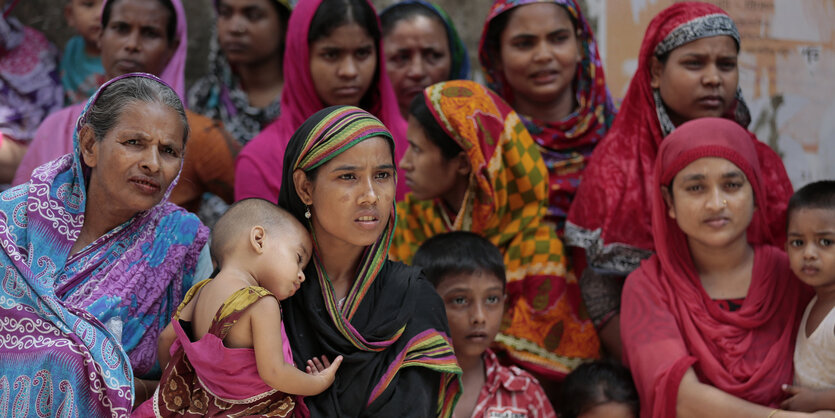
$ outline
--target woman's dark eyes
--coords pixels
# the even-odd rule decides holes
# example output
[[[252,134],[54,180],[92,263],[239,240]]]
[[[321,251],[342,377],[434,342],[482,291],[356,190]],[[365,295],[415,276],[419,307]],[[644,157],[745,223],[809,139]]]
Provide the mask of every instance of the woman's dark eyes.
[[[263,16],[264,18],[264,14],[259,11],[255,10],[246,13],[246,15],[247,19],[254,22],[260,20]]]
[[[519,40],[521,41],[517,41],[512,44],[513,46],[519,49],[523,49],[530,48],[534,45],[534,42],[529,40]]]

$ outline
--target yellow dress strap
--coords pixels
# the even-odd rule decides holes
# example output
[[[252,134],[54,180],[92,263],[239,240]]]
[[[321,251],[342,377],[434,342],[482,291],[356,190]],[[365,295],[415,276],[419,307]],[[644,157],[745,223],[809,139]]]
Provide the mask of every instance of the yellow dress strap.
[[[175,321],[180,319],[181,312],[185,307],[195,296],[200,290],[204,286],[211,280],[211,278],[207,278],[193,285],[189,290],[185,296],[184,299],[178,307],[175,313],[173,320]]]
[[[229,330],[246,310],[256,302],[264,297],[271,297],[274,295],[263,287],[257,286],[250,286],[238,290],[228,297],[218,310],[215,316],[208,332],[222,339],[225,338]]]

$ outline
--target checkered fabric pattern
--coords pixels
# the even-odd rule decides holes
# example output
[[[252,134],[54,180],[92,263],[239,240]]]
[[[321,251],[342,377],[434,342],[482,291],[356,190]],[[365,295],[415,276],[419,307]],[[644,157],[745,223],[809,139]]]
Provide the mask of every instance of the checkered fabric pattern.
[[[418,201],[410,194],[397,206],[398,223],[390,253],[391,258],[409,262],[422,242],[435,235],[456,230],[468,230],[485,236],[502,251],[507,270],[507,303],[501,331],[495,345],[517,363],[554,379],[559,379],[582,362],[599,357],[599,340],[583,305],[576,278],[568,268],[564,248],[552,225],[544,221],[548,196],[547,169],[536,145],[516,113],[497,95],[474,82],[458,80],[438,84],[425,90],[425,98],[437,121],[466,152],[471,166],[470,186],[458,214],[450,214],[440,201]]]

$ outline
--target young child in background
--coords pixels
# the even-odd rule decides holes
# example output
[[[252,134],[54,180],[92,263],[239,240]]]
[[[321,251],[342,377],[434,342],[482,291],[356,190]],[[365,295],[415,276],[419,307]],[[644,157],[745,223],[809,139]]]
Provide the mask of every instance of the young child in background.
[[[312,255],[312,243],[308,232],[294,217],[273,203],[259,199],[247,199],[234,204],[218,221],[212,233],[211,251],[220,269],[216,277],[199,282],[189,291],[170,324],[164,329],[159,339],[159,361],[164,370],[159,386],[151,399],[142,404],[133,416],[188,416],[245,415],[290,416],[294,408],[303,406],[289,394],[309,396],[319,394],[331,385],[343,357],[338,356],[331,365],[326,357],[308,361],[307,374],[299,370],[293,365],[291,352],[282,322],[279,301],[292,296],[305,278],[303,271]]]
[[[105,80],[104,71],[101,61],[98,41],[101,30],[101,18],[102,0],[67,0],[64,10],[64,16],[69,26],[79,33],[70,39],[65,46],[64,53],[60,63],[61,82],[64,88],[65,104],[70,105],[89,98]]]
[[[810,412],[822,410],[835,410],[835,181],[829,180],[808,184],[796,192],[789,201],[787,212],[788,224],[786,249],[792,270],[800,280],[814,288],[816,294],[805,310],[798,332],[794,355],[794,386],[784,386],[784,390],[791,396],[780,405],[785,409]]]
[[[463,391],[452,415],[457,418],[476,417],[556,417],[554,410],[539,383],[532,375],[514,366],[506,367],[499,364],[496,356],[489,348],[499,330],[502,320],[505,297],[506,278],[502,255],[496,247],[484,238],[471,232],[457,231],[432,237],[423,243],[414,256],[413,264],[422,268],[425,276],[434,286],[444,302],[456,358],[463,371]]]
[[[639,397],[630,373],[625,367],[611,362],[603,361],[581,364],[567,376],[562,385],[558,406],[560,418],[635,418],[639,416]]]

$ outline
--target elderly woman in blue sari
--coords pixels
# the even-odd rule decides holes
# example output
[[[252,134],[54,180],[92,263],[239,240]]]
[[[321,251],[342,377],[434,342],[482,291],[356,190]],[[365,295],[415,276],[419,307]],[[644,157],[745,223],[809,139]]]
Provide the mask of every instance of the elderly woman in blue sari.
[[[194,215],[167,201],[181,169],[188,130],[184,109],[176,93],[156,77],[146,74],[127,74],[104,84],[88,103],[78,121],[74,139],[74,152],[35,169],[29,182],[0,193],[0,241],[3,247],[0,263],[4,273],[0,287],[0,393],[0,416],[128,416],[135,398],[142,398],[153,390],[153,384],[137,378],[158,374],[156,351],[158,335],[191,283],[209,233]]]
[[[421,94],[426,87],[444,81],[460,79],[469,79],[469,56],[466,46],[458,34],[453,22],[446,12],[438,6],[425,0],[404,0],[386,8],[380,14],[383,37],[383,51],[386,63],[387,74],[397,97],[399,108],[404,119],[408,119],[410,104],[415,97]]]

